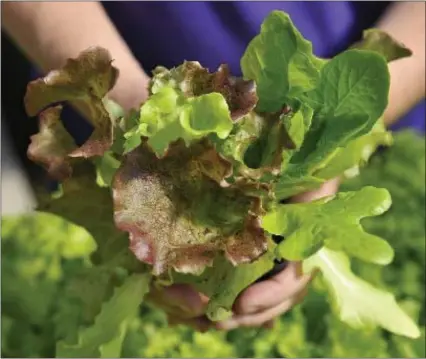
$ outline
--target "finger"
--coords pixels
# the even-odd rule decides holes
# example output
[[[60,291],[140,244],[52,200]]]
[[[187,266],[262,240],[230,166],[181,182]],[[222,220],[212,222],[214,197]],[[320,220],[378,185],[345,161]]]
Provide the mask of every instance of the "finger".
[[[249,327],[270,326],[273,322],[275,318],[283,314],[289,310],[295,305],[301,302],[307,291],[308,290],[304,289],[297,295],[284,301],[273,307],[260,312],[254,314],[242,315],[238,315],[231,318],[225,321],[219,322],[215,325],[217,329],[222,330],[231,330],[240,327]]]
[[[301,264],[298,262],[291,262],[283,271],[267,280],[255,284],[246,289],[237,299],[234,305],[234,312],[239,315],[253,314],[278,305],[288,299],[294,296],[307,286],[312,276],[302,274]]]

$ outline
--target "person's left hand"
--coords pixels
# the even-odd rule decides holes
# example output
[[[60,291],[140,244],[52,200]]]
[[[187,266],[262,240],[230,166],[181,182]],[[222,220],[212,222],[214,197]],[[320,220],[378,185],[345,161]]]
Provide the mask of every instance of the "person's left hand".
[[[269,279],[253,284],[240,294],[235,303],[233,310],[235,314],[232,318],[215,324],[217,329],[226,330],[230,330],[239,327],[256,327],[260,326],[269,327],[273,326],[274,319],[287,311],[302,300],[307,291],[307,285],[311,279],[311,275],[303,275],[302,270],[301,262],[290,262],[284,270]],[[292,202],[308,202],[323,197],[332,195],[336,193],[339,185],[339,180],[335,179],[327,182],[317,190],[301,194],[292,198]]]

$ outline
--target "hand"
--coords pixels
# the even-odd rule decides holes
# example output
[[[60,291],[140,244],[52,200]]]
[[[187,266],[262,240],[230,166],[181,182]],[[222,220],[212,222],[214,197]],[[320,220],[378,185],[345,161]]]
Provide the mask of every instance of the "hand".
[[[285,269],[271,278],[257,283],[249,287],[239,295],[234,305],[234,316],[227,320],[216,324],[217,328],[223,330],[230,330],[239,327],[255,327],[259,326],[272,327],[275,318],[286,312],[301,301],[307,292],[307,285],[312,278],[308,275],[303,275],[302,270],[301,262],[290,262]],[[298,195],[292,198],[292,202],[309,202],[319,198],[335,194],[339,185],[339,180],[335,179],[327,182],[321,187],[316,190]]]

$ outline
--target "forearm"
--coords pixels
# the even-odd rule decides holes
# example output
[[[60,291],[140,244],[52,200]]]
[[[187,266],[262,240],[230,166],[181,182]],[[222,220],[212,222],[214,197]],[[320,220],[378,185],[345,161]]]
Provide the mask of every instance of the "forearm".
[[[385,112],[384,116],[385,122],[388,126],[394,123],[404,115],[414,106],[425,97],[425,79],[426,75],[425,68],[425,2],[401,2],[393,4],[376,26],[385,31],[413,51],[413,56],[392,62],[389,65],[391,77],[391,82],[388,107]]]
[[[3,28],[22,50],[44,73],[63,65],[68,58],[76,57],[83,50],[92,46],[100,46],[109,50],[114,60],[114,64],[120,71],[120,75],[116,85],[109,95],[114,100],[127,109],[138,106],[146,97],[147,85],[149,79],[110,20],[99,2],[2,2],[3,22]]]

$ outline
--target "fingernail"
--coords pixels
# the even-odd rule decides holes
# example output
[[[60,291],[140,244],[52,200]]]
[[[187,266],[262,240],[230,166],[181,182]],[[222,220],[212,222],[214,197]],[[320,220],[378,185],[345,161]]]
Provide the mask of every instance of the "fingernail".
[[[238,322],[236,319],[232,319],[232,318],[230,319],[216,323],[216,328],[220,330],[230,330],[234,329],[238,327]]]

